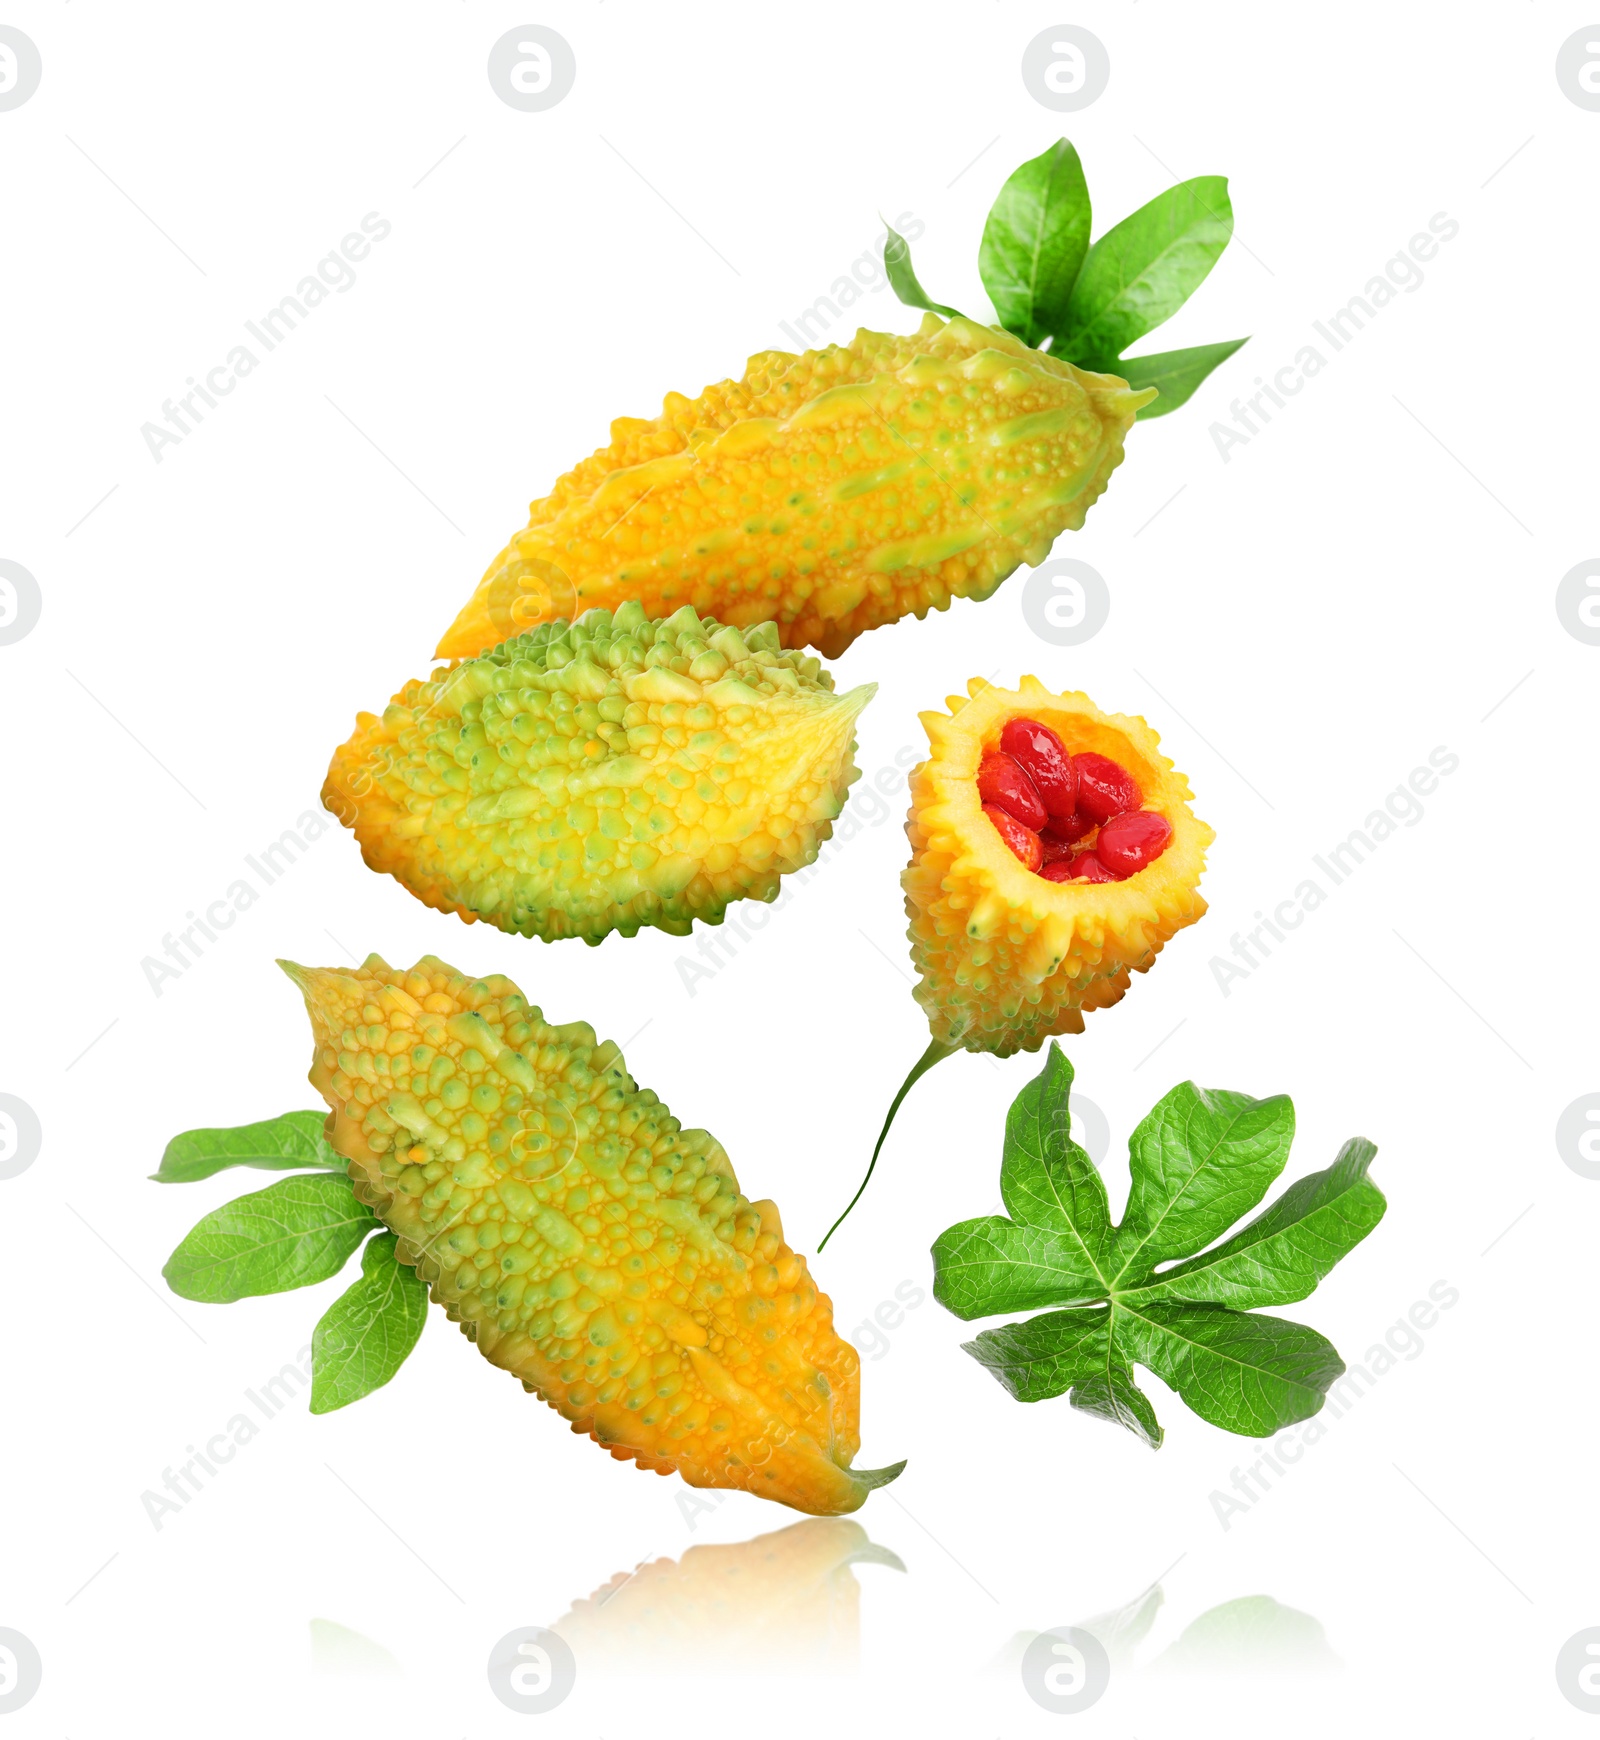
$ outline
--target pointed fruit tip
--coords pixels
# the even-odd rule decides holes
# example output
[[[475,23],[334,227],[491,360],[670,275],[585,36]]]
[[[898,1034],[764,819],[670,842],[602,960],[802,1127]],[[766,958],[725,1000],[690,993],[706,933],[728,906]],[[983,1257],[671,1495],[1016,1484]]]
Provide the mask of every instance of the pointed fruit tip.
[[[903,1460],[879,1469],[869,1470],[849,1470],[851,1478],[861,1486],[864,1492],[869,1492],[892,1482],[897,1479],[907,1466],[907,1459]]]

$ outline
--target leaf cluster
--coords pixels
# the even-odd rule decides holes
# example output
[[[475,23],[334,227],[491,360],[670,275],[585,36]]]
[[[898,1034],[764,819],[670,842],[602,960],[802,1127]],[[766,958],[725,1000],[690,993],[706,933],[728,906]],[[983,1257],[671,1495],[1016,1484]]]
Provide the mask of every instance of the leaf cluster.
[[[413,1268],[398,1260],[396,1238],[356,1197],[343,1160],[325,1140],[323,1113],[298,1110],[266,1121],[228,1129],[203,1129],[183,1133],[169,1142],[154,1180],[165,1183],[196,1182],[234,1165],[269,1170],[308,1169],[225,1204],[203,1217],[179,1244],[162,1271],[169,1285],[180,1297],[207,1303],[224,1303],[316,1284],[337,1275],[362,1244],[361,1277],[334,1301],[314,1328],[311,1412],[324,1414],[357,1400],[389,1382],[416,1344],[426,1320],[429,1294]]]
[[[1131,357],[1127,349],[1173,315],[1205,280],[1232,236],[1233,218],[1226,178],[1206,175],[1180,182],[1144,205],[1091,243],[1092,207],[1082,166],[1073,144],[1062,138],[1039,156],[1024,163],[1005,182],[987,218],[979,253],[979,273],[1002,327],[1024,341],[1087,369],[1121,376],[1135,389],[1155,386],[1160,395],[1137,414],[1142,418],[1159,416],[1182,405],[1213,370],[1247,341],[1241,339]],[[952,317],[958,310],[931,300],[916,278],[906,240],[889,228],[885,243],[885,271],[891,286],[904,304]]]

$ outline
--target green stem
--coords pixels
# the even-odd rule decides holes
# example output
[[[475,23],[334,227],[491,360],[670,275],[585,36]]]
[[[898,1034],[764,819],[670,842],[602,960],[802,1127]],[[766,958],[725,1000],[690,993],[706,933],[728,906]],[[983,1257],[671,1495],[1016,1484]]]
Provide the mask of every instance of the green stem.
[[[854,1196],[819,1244],[819,1254],[859,1200],[871,1179],[882,1147],[901,1104],[914,1084],[938,1062],[952,1054],[958,1047],[948,1047],[934,1039],[911,1070],[893,1100],[881,1130],[866,1173]]]

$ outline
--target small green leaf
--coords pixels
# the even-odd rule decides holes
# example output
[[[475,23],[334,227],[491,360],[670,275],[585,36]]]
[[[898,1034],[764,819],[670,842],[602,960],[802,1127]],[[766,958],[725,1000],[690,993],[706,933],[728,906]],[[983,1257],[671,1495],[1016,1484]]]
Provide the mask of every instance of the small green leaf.
[[[918,282],[911,261],[909,243],[887,224],[884,248],[884,265],[888,282],[901,302],[911,307],[939,313],[949,318],[961,317],[957,309],[931,301]]]
[[[1131,1186],[1126,1211],[1115,1237],[1113,1285],[1122,1285],[1160,1261],[1190,1256],[1207,1245],[1261,1200],[1287,1162],[1294,1129],[1294,1107],[1285,1095],[1259,1101],[1242,1094],[1218,1090],[1208,1091],[1186,1082],[1171,1091],[1139,1124],[1130,1143]]]
[[[313,1330],[313,1378],[310,1412],[322,1414],[350,1404],[388,1383],[416,1345],[427,1319],[428,1290],[413,1268],[396,1260],[396,1235],[386,1232],[367,1243],[362,1256],[362,1277],[331,1305]]]
[[[1114,1306],[1116,1340],[1128,1353],[1179,1393],[1186,1405],[1210,1423],[1242,1435],[1266,1437],[1319,1411],[1330,1385],[1345,1372],[1345,1365],[1328,1340],[1309,1328],[1267,1315],[1234,1311],[1215,1304],[1158,1303],[1134,1306]]]
[[[1019,1401],[1032,1402],[1060,1395],[1075,1384],[1090,1381],[1104,1368],[1111,1313],[1103,1308],[1057,1311],[984,1332],[964,1347]]]
[[[1161,396],[1137,412],[1138,419],[1147,419],[1163,415],[1183,405],[1210,373],[1249,340],[1242,339],[1135,357],[1125,357],[1103,365],[1103,371],[1122,377],[1135,391],[1154,385]]]
[[[219,1303],[294,1289],[327,1279],[338,1272],[363,1239],[382,1225],[357,1199],[347,1176],[309,1175],[284,1179],[261,1191],[235,1199],[204,1217],[181,1242],[162,1271],[174,1293],[191,1300]]]
[[[1061,139],[1039,156],[1021,165],[1004,184],[986,220],[979,255],[979,273],[1003,326],[1032,346],[1063,324],[1071,291],[1088,248],[1091,225],[1091,204],[1081,163],[1071,142]]]
[[[1054,351],[1092,368],[1098,359],[1114,358],[1177,311],[1207,276],[1231,237],[1233,221],[1225,177],[1205,176],[1179,183],[1134,212],[1100,238],[1088,251],[1072,291],[1062,328],[1056,333]]]
[[[231,1128],[191,1130],[174,1137],[166,1147],[157,1173],[150,1176],[157,1182],[196,1182],[234,1165],[274,1170],[320,1168],[343,1173],[346,1163],[328,1143],[323,1132],[326,1112],[294,1111],[269,1120]]]
[[[1377,1151],[1371,1142],[1356,1137],[1345,1144],[1331,1167],[1296,1182],[1270,1207],[1223,1244],[1155,1276],[1139,1293],[1119,1296],[1141,1300],[1178,1299],[1250,1308],[1292,1303],[1309,1295],[1330,1270],[1375,1228],[1386,1210],[1385,1198],[1366,1174]]]

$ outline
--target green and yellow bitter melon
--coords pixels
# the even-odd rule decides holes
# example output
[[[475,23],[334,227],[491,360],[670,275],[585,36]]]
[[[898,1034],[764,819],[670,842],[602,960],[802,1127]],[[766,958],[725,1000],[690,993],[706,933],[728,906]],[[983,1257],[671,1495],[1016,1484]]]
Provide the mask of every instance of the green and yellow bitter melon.
[[[900,1469],[852,1470],[859,1443],[859,1356],[834,1330],[830,1303],[784,1240],[775,1205],[743,1198],[724,1148],[705,1131],[684,1129],[653,1092],[636,1086],[615,1043],[600,1044],[587,1023],[549,1024],[506,977],[471,980],[430,956],[406,972],[372,956],[354,971],[283,965],[304,996],[317,1047],[310,1079],[331,1108],[327,1138],[347,1163],[356,1194],[398,1238],[397,1253],[481,1351],[615,1457],[701,1487],[733,1487],[819,1515],[849,1512]]]
[[[391,874],[427,905],[523,935],[597,942],[614,928],[629,936],[645,925],[684,935],[695,919],[716,924],[733,899],[773,899],[782,875],[814,861],[857,773],[852,759],[855,720],[875,686],[836,696],[830,675],[809,655],[780,649],[771,623],[740,630],[683,609],[654,622],[635,601],[541,627],[402,689],[380,718],[365,713],[329,768],[322,799],[355,833],[369,867]]]
[[[1226,180],[1209,175],[1177,184],[1090,243],[1090,200],[1076,151],[1063,139],[1008,178],[986,223],[978,268],[998,317],[990,326],[928,299],[915,278],[904,239],[888,231],[883,270],[901,301],[930,312],[909,337],[862,330],[849,342],[798,354],[766,350],[749,357],[743,377],[710,386],[695,399],[669,393],[658,417],[613,421],[610,442],[562,476],[492,563],[438,646],[440,657],[469,657],[545,620],[638,599],[653,616],[687,607],[739,627],[773,620],[786,647],[811,646],[836,657],[864,630],[989,595],[1019,566],[1039,564],[1062,531],[1079,528],[1118,464],[1133,420],[1176,408],[1243,340],[1150,355],[1125,351],[1171,315],[1208,274],[1232,234]]]

